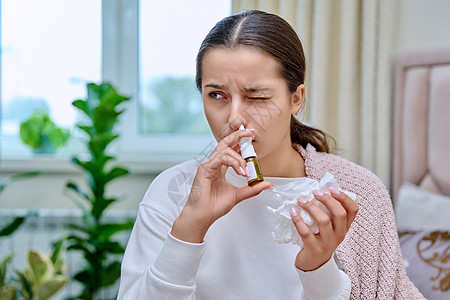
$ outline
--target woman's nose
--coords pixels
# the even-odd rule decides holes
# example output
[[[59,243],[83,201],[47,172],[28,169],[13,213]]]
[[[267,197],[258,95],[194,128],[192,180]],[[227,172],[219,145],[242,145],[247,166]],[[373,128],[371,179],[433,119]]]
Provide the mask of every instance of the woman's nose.
[[[233,99],[231,102],[230,108],[229,121],[228,121],[230,128],[234,130],[238,130],[241,124],[245,126],[243,127],[247,127],[247,121],[245,115],[245,106],[243,102],[239,99]]]

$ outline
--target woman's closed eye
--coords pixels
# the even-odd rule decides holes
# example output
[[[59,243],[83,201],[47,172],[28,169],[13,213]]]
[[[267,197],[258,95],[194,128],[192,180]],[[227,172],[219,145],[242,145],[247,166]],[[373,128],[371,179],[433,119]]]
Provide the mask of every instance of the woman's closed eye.
[[[248,99],[251,101],[266,101],[270,99],[269,97],[249,97]]]

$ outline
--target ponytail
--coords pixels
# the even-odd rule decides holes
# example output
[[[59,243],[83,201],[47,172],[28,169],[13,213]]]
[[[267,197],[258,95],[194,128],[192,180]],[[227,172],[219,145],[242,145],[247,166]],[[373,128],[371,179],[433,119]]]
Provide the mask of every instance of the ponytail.
[[[330,153],[335,147],[335,140],[329,135],[323,131],[303,124],[294,117],[291,117],[290,131],[291,139],[292,143],[298,144],[305,148],[309,144],[315,147],[318,152],[323,152]]]

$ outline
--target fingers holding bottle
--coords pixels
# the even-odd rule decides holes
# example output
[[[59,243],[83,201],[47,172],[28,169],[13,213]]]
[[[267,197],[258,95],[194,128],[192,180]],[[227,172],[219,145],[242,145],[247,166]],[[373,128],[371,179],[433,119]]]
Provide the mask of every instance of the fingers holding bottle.
[[[237,174],[248,177],[247,164],[243,157],[238,153],[239,147],[239,142],[241,138],[252,138],[254,133],[250,130],[238,130],[223,138],[218,144],[207,160],[199,165],[187,202],[172,228],[172,235],[182,240],[192,242],[201,242],[209,227],[218,219],[229,212],[236,204],[243,200],[259,194],[263,190],[271,187],[271,183],[266,182],[262,182],[251,187],[247,186],[239,188],[227,181],[225,177],[226,171],[230,166]]]
[[[211,154],[207,161],[202,164],[203,171],[209,171],[208,174],[210,176],[216,176],[214,175],[224,176],[224,174],[217,174],[218,171],[223,170],[223,166],[232,167],[236,173],[245,177],[249,177],[249,172],[247,168],[247,163],[242,156],[238,153],[240,149],[239,143],[242,138],[248,138],[252,139],[254,136],[253,130],[239,130],[230,134],[222,139]]]
[[[236,151],[229,147],[220,147],[220,149],[216,148],[207,160],[199,166],[199,171],[205,172],[201,174],[208,178],[213,178],[218,176],[223,177],[225,174],[227,168],[231,166],[236,173],[245,177],[249,175],[246,170],[246,163],[244,159]]]

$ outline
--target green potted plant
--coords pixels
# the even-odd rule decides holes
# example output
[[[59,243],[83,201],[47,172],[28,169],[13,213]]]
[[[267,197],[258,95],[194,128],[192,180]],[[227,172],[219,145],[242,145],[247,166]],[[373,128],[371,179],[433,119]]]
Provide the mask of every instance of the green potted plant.
[[[62,238],[52,244],[53,251],[49,254],[32,249],[28,250],[27,260],[28,264],[24,270],[16,270],[20,287],[20,292],[24,300],[46,300],[50,298],[60,290],[69,280],[66,269],[65,263],[62,257],[63,247],[66,238]]]
[[[14,256],[13,252],[3,259],[0,258],[0,300],[15,300],[17,295],[17,286],[8,281],[7,276],[7,271],[8,267]],[[24,222],[27,217],[35,212],[31,211],[23,216],[14,218],[11,222],[7,224],[0,228],[0,243],[1,245],[2,239],[13,234]],[[41,172],[28,172],[24,173],[17,174],[0,179],[0,195],[6,187],[12,183],[18,180],[27,178],[39,175]]]
[[[17,287],[12,284],[8,282],[6,275],[7,275],[7,268],[14,256],[14,253],[11,253],[4,259],[0,261],[0,299],[11,300],[15,300],[16,298],[17,291]]]
[[[22,272],[16,270],[16,274],[18,278],[8,278],[7,275],[8,268],[14,256],[14,252],[9,253],[7,257],[0,260],[0,300],[16,300],[19,294],[19,299],[47,300],[67,282],[67,276],[64,275],[65,267],[61,255],[62,248],[65,238],[63,238],[53,244],[53,252],[51,257],[41,252],[33,250],[29,250],[28,255],[28,268]],[[15,217],[12,221],[0,228],[0,245],[3,238],[10,236],[23,224],[26,218],[37,214],[35,210],[31,210],[20,217]],[[35,171],[16,174],[0,179],[0,194],[11,184],[19,180],[36,176],[42,173]],[[35,278],[30,270],[37,271],[38,276]]]
[[[87,117],[82,124],[78,124],[78,128],[85,132],[89,138],[86,144],[90,154],[90,160],[81,160],[75,157],[72,161],[85,172],[88,189],[83,189],[73,182],[67,183],[67,188],[75,193],[74,201],[81,208],[83,215],[83,224],[70,224],[69,226],[74,232],[68,236],[68,251],[77,251],[82,253],[85,261],[80,270],[72,277],[83,285],[81,293],[71,299],[95,299],[100,290],[115,283],[120,276],[121,257],[125,249],[123,245],[114,239],[115,235],[122,231],[130,231],[135,221],[129,220],[122,222],[109,223],[104,221],[104,214],[112,204],[119,200],[119,197],[110,196],[107,192],[107,186],[114,180],[129,173],[126,169],[118,166],[113,162],[116,158],[108,150],[110,144],[119,137],[114,128],[122,111],[117,107],[122,103],[129,100],[129,98],[118,94],[111,84],[105,83],[99,85],[91,83],[87,85],[87,100],[74,100],[73,105],[81,111]]]
[[[20,124],[20,137],[24,143],[32,148],[34,153],[53,153],[56,149],[65,145],[70,137],[70,131],[71,130],[59,127],[51,120],[47,113],[40,111],[36,111],[30,116],[31,117]]]

